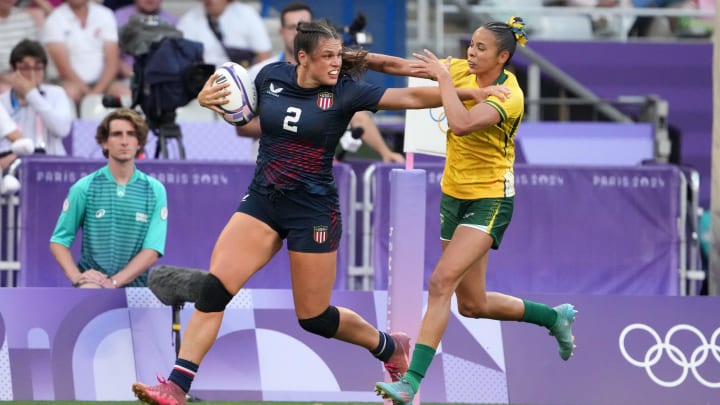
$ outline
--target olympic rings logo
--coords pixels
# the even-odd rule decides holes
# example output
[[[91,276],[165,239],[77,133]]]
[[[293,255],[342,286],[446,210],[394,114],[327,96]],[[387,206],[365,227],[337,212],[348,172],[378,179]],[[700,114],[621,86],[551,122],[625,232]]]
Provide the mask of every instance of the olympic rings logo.
[[[624,358],[634,366],[644,368],[653,382],[664,387],[675,387],[683,383],[691,372],[699,383],[709,388],[720,388],[720,382],[709,382],[699,374],[698,368],[704,364],[710,353],[720,364],[720,348],[717,341],[720,334],[720,327],[714,331],[708,342],[703,333],[693,326],[685,324],[675,325],[668,331],[663,340],[653,328],[645,324],[635,323],[624,328],[619,337],[619,348]],[[625,344],[627,335],[636,330],[645,331],[655,340],[655,344],[651,346],[645,354],[644,358],[639,360],[632,357],[627,351]],[[652,368],[659,362],[665,353],[671,361],[682,368],[682,373],[676,380],[666,381],[660,378],[654,373]],[[699,338],[700,344],[689,357],[677,346],[671,343],[673,336],[680,331],[685,331],[693,333]]]
[[[447,118],[444,109],[440,108],[435,108],[433,109],[428,109],[430,117],[433,121],[437,123],[438,129],[444,136],[447,132],[448,128],[447,123]]]

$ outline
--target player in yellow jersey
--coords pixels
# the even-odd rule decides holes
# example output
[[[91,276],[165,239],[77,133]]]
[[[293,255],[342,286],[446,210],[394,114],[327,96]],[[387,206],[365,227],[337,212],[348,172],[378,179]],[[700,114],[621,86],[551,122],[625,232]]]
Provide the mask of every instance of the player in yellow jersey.
[[[441,238],[443,253],[430,278],[427,309],[422,321],[409,369],[396,383],[376,383],[377,393],[399,405],[410,404],[431,363],[449,320],[452,296],[456,293],[459,313],[465,317],[528,322],[546,327],[557,340],[560,355],[563,360],[569,359],[575,347],[571,328],[576,312],[570,303],[553,307],[496,292],[486,292],[486,275],[489,250],[498,248],[512,215],[515,195],[513,169],[515,154],[514,139],[523,116],[524,106],[523,93],[514,75],[505,69],[519,44],[524,45],[527,39],[522,18],[512,17],[508,23],[496,22],[486,23],[474,32],[467,51],[467,59],[440,59],[427,50],[414,61],[377,54],[368,54],[365,58],[369,68],[387,73],[430,78],[438,81],[448,125],[446,162],[442,182],[441,219]],[[488,96],[483,102],[461,101],[456,94],[456,88],[486,88]],[[507,97],[495,96],[501,88]]]

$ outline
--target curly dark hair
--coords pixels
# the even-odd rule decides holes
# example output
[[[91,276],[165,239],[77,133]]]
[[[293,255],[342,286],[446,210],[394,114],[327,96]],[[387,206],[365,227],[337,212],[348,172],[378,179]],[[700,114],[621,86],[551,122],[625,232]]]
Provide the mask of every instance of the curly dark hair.
[[[133,125],[138,142],[140,147],[135,157],[139,155],[146,144],[149,130],[148,126],[144,119],[134,110],[127,108],[119,108],[107,114],[100,124],[98,125],[95,138],[98,145],[102,145],[109,138],[110,130],[110,123],[114,120],[125,120],[129,122]],[[108,151],[103,148],[103,154],[107,159],[108,155]]]

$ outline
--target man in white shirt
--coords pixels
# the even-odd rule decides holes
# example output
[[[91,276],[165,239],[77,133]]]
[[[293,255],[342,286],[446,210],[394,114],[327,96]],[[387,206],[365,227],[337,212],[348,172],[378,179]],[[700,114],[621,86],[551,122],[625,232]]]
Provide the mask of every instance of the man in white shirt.
[[[17,126],[10,116],[6,109],[0,109],[0,137],[2,140],[2,142],[11,142],[20,138],[22,135]]]
[[[10,72],[8,61],[10,51],[14,45],[24,38],[33,39],[38,39],[39,29],[30,13],[27,10],[13,5],[18,2],[13,0],[8,1],[0,1],[0,91],[6,90],[9,86],[8,79]]]
[[[71,99],[78,105],[86,94],[108,94],[116,97],[131,96],[130,88],[126,83],[117,80],[119,61],[118,30],[113,11],[93,1],[87,0],[67,0],[47,17],[43,33],[43,42],[47,47],[50,57],[56,66],[64,88]]]
[[[36,148],[50,155],[64,156],[67,154],[63,144],[63,139],[69,135],[74,117],[71,102],[62,87],[43,83],[48,59],[43,47],[39,42],[30,40],[23,40],[12,49],[9,59],[12,71],[10,78],[11,88],[0,94],[0,104],[22,132],[24,138],[33,141]],[[15,158],[12,148],[12,140],[4,136],[0,141],[0,156],[6,153],[11,161]]]
[[[231,0],[203,0],[203,4],[199,4],[187,11],[178,21],[177,28],[182,31],[185,39],[201,42],[204,46],[204,62],[217,66],[228,61],[233,61],[246,67],[264,60],[271,56],[272,45],[267,30],[258,12],[251,6]]]
[[[32,148],[32,142],[27,143],[22,137],[22,134],[13,120],[5,109],[0,107],[0,140],[3,142],[14,143],[18,146],[23,146],[27,152]],[[9,174],[4,176],[0,182],[0,194],[10,194],[19,190],[20,184],[16,177]],[[11,163],[10,153],[0,153],[0,168],[3,172]]]

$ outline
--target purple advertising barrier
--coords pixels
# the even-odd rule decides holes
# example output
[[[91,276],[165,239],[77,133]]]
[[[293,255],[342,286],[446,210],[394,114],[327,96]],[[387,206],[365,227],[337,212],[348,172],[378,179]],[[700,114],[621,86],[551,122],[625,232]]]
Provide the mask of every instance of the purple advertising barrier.
[[[367,350],[335,339],[329,340],[299,328],[291,290],[259,290],[243,289],[228,305],[217,340],[204,359],[191,391],[193,395],[208,401],[324,401],[334,402],[349,401],[374,402],[376,398],[371,385],[382,378],[383,366]],[[128,297],[134,334],[135,356],[138,380],[148,383],[154,382],[157,374],[166,375],[170,370],[174,361],[169,333],[171,326],[169,310],[158,309],[151,297],[143,296],[137,291],[134,298]],[[369,293],[335,291],[332,304],[351,308],[373,325],[377,325],[384,298]],[[191,303],[181,312],[181,324],[186,326],[192,311]]]
[[[553,340],[543,328],[516,322],[503,322],[502,329],[510,403],[566,405],[648,404],[659,405],[706,405],[717,404],[720,396],[720,325],[717,314],[720,303],[719,297],[646,297],[558,296],[531,296],[523,297],[552,304],[571,301],[579,311],[574,327],[577,348],[573,357],[567,362],[563,362],[556,353]]]
[[[422,385],[422,401],[441,403],[477,403],[546,405],[605,404],[715,405],[720,393],[720,324],[716,315],[720,297],[609,296],[595,295],[528,295],[523,298],[550,304],[572,302],[580,312],[574,326],[577,346],[575,354],[567,363],[559,358],[555,341],[544,328],[526,323],[471,319],[460,316],[454,303],[445,335]],[[174,361],[170,308],[161,304],[146,287],[109,291],[66,288],[17,288],[4,289],[0,300],[0,401],[65,400],[107,401],[132,400],[130,385],[135,381],[154,383],[156,375],[167,376]],[[363,348],[311,334],[298,327],[291,290],[266,290],[244,289],[230,302],[216,342],[204,360],[190,393],[204,400],[259,401],[377,402],[372,387],[383,375],[382,365]],[[384,325],[387,305],[385,292],[335,292],[332,303],[354,309],[373,325]],[[181,324],[186,326],[193,306],[189,303],[181,312]]]
[[[8,365],[0,368],[0,392],[3,400],[111,400],[119,398],[131,399],[126,385],[135,374],[132,364],[132,353],[133,347],[130,337],[130,323],[127,314],[127,301],[123,290],[104,291],[100,290],[61,288],[40,288],[36,289],[14,288],[4,288],[0,296],[0,340],[0,363]],[[97,385],[102,381],[117,381],[118,384]]]
[[[426,193],[426,178],[424,170],[409,170],[395,169],[390,172],[390,183],[391,187],[388,271],[388,331],[406,331],[415,341],[422,317],[423,297],[423,281],[420,275],[424,264],[425,222],[416,219],[425,217],[426,212],[424,197]],[[420,395],[415,398],[414,404],[419,404]]]
[[[672,166],[648,166],[627,168],[609,167],[574,167],[517,165],[515,170],[516,198],[513,218],[499,250],[490,252],[487,288],[510,293],[572,293],[648,295],[678,295],[679,243],[678,225],[681,178],[679,170]],[[376,164],[376,191],[373,213],[375,288],[386,289],[389,215],[389,174],[394,165]],[[443,167],[440,163],[420,163],[415,167],[427,170],[425,269],[425,289],[428,277],[440,256],[439,223],[440,183]]]
[[[138,162],[139,168],[162,182],[167,189],[169,216],[165,255],[156,263],[203,269],[207,269],[215,240],[234,211],[246,191],[254,172],[255,164],[238,162],[200,162],[155,160]],[[106,162],[95,160],[44,158],[24,159],[21,182],[23,186],[20,194],[22,216],[20,252],[20,286],[35,287],[68,286],[69,282],[66,278],[49,251],[49,241],[69,187],[82,176],[102,166]],[[289,263],[286,248],[283,248],[271,261],[248,282],[247,288],[290,288]],[[340,195],[341,213],[349,212],[350,204],[351,168],[346,165],[338,163],[335,167],[335,176]],[[348,248],[344,242],[338,250],[338,271],[335,289],[347,289]],[[76,258],[79,253],[80,234],[72,247]],[[343,239],[348,241],[346,225],[343,230]]]
[[[179,122],[186,154],[186,160],[239,161],[254,162],[256,157],[252,145],[252,139],[238,136],[234,126],[229,125],[223,121],[215,122]],[[95,134],[99,121],[93,120],[74,120],[70,138],[71,146],[70,150],[73,157],[80,158],[87,158],[104,159],[102,152],[95,139]],[[146,154],[149,159],[154,157],[158,138],[151,132],[148,137],[146,148]],[[178,159],[179,155],[176,141],[170,138],[167,143],[167,151],[170,159]]]

